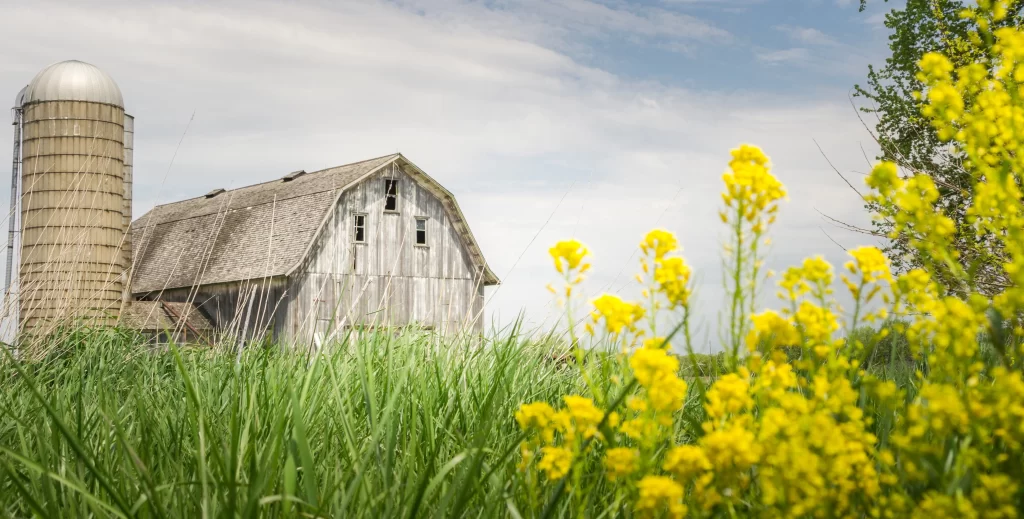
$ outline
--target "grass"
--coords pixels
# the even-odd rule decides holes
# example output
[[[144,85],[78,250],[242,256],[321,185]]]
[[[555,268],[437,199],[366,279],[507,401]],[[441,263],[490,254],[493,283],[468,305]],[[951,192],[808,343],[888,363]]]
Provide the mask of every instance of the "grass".
[[[270,348],[252,348],[240,356],[203,349],[150,351],[129,334],[112,331],[84,331],[65,338],[50,356],[32,364],[6,360],[0,379],[0,512],[6,517],[158,517],[355,516],[386,517],[462,516],[489,517],[507,514],[519,434],[512,417],[520,401],[553,400],[578,388],[578,370],[562,368],[546,359],[545,345],[506,339],[481,348],[464,343],[438,345],[429,335],[372,335],[352,344],[337,344],[327,354],[311,358]]]
[[[519,431],[512,418],[520,403],[541,400],[555,403],[564,394],[585,392],[579,369],[552,358],[553,343],[519,340],[514,332],[481,345],[414,333],[372,334],[327,348],[323,355],[311,357],[270,346],[249,348],[240,355],[219,349],[151,349],[130,333],[113,330],[80,330],[57,341],[46,358],[20,362],[4,352],[0,382],[0,517],[81,517],[539,517],[550,502],[537,502],[533,486],[545,484],[517,476]],[[596,456],[575,483],[594,492],[574,493],[550,507],[551,515],[618,516],[624,509],[624,497],[602,480]],[[685,378],[713,379],[720,371],[721,355],[699,355],[683,362]],[[590,354],[585,368],[595,382],[605,386],[614,371],[613,357]],[[876,367],[905,382],[912,377],[913,366],[890,362]],[[698,424],[701,411],[694,391],[683,412]],[[878,425],[891,423],[890,417],[878,416]],[[688,432],[678,428],[676,434],[682,441]]]

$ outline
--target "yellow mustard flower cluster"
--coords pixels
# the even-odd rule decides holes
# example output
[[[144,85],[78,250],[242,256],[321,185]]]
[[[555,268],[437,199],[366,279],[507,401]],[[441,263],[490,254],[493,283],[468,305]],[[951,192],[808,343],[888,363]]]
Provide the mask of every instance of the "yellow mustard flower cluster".
[[[727,190],[721,195],[727,209],[738,209],[742,219],[753,224],[755,233],[760,234],[766,225],[773,223],[778,209],[778,202],[787,195],[782,183],[770,173],[770,163],[768,158],[759,148],[749,145],[743,145],[732,151],[732,159],[729,164],[730,171],[722,175]],[[724,222],[728,223],[728,211],[723,211],[721,215]]]
[[[571,303],[576,287],[583,282],[585,274],[592,268],[588,260],[590,254],[589,249],[577,240],[573,239],[559,242],[549,249],[549,253],[552,259],[557,272],[562,275],[563,280],[561,290],[550,284],[546,288],[558,297],[558,303],[566,308],[567,313],[571,315]]]
[[[654,229],[647,234],[640,245],[641,251],[646,255],[650,255],[657,259],[663,258],[678,249],[678,239],[670,232],[663,229]]]
[[[656,439],[648,433],[673,425],[674,414],[682,408],[687,392],[687,383],[678,377],[679,365],[678,359],[654,340],[645,342],[644,346],[636,350],[629,358],[629,365],[633,376],[641,388],[641,395],[631,399],[628,405],[628,414],[622,425],[623,434],[641,443]]]
[[[553,259],[556,270],[562,274],[577,270],[584,272],[589,268],[589,264],[585,260],[589,255],[589,251],[583,244],[576,240],[565,240],[558,243],[549,250],[549,252]]]
[[[876,191],[868,198],[877,203],[881,210],[876,217],[890,219],[895,223],[890,237],[895,238],[901,235],[907,236],[911,246],[924,252],[926,257],[932,258],[941,265],[956,269],[957,250],[951,245],[956,228],[952,220],[936,210],[934,205],[940,196],[931,177],[924,175],[916,175],[906,180],[899,177],[895,164],[885,162],[874,167],[867,181],[867,185]]]
[[[639,498],[635,507],[641,517],[660,517],[681,518],[685,517],[687,509],[683,502],[683,487],[670,478],[661,476],[646,476],[638,484]]]
[[[962,16],[975,18],[980,29],[971,42],[990,57],[995,67],[969,65],[956,69],[941,55],[926,55],[920,65],[928,116],[943,137],[952,140],[969,158],[968,168],[978,184],[968,212],[973,226],[1007,251],[1004,267],[1012,283],[994,297],[977,292],[952,251],[953,223],[936,211],[937,191],[928,176],[901,176],[894,164],[880,163],[866,180],[885,217],[892,219],[932,263],[894,277],[887,257],[875,247],[853,248],[839,280],[853,298],[852,312],[843,311],[834,300],[834,267],[818,256],[786,270],[777,284],[783,309],[752,312],[723,335],[723,351],[733,353],[726,372],[707,375],[682,368],[697,365],[689,333],[681,334],[688,356],[678,357],[650,323],[644,330],[642,306],[606,294],[594,302],[611,338],[629,334],[642,346],[630,352],[596,348],[580,367],[592,396],[565,396],[561,410],[542,402],[521,405],[515,417],[524,433],[520,468],[527,479],[538,473],[548,482],[574,476],[573,484],[543,488],[553,500],[567,494],[581,513],[607,494],[607,508],[588,515],[619,515],[625,502],[637,517],[920,517],[1017,518],[1024,509],[1024,350],[1024,193],[1019,172],[1024,170],[1024,33],[1012,27],[988,31],[1007,11],[1006,1],[980,0]],[[785,188],[768,173],[768,157],[750,145],[732,151],[731,173],[726,173],[723,218],[735,234],[725,252],[740,259],[756,257],[757,240],[774,218]],[[656,311],[656,293],[672,301],[665,287],[681,281],[689,305],[689,271],[665,267],[679,243],[668,231],[655,230],[641,243],[648,280],[647,317]],[[733,317],[753,302],[745,296],[733,300]],[[904,359],[889,331],[895,331],[914,360]],[[863,323],[880,323],[883,329],[857,335]],[[883,346],[888,364],[881,368],[872,363]]]
[[[592,301],[594,308],[591,315],[594,325],[604,321],[606,332],[617,335],[625,330],[633,330],[634,326],[645,315],[645,310],[642,305],[625,301],[616,295],[604,294]],[[588,324],[588,330],[593,332],[593,327]]]
[[[680,251],[678,240],[675,235],[665,229],[655,229],[647,233],[639,245],[643,254],[640,260],[642,274],[637,275],[638,282],[645,286],[643,294],[652,310],[651,315],[652,319],[664,303],[657,296],[662,295],[669,309],[686,308],[691,292],[689,284],[692,270],[683,257],[674,254]]]
[[[618,414],[613,412],[606,417],[604,411],[595,405],[592,399],[576,395],[568,395],[563,398],[564,407],[556,411],[552,406],[544,402],[537,402],[520,406],[515,415],[516,420],[523,431],[530,434],[529,439],[520,445],[520,452],[523,459],[520,466],[525,469],[535,460],[538,450],[541,455],[536,468],[544,473],[549,480],[557,480],[566,477],[574,462],[586,448],[588,441],[600,434],[598,428],[602,422],[614,427],[618,422]]]

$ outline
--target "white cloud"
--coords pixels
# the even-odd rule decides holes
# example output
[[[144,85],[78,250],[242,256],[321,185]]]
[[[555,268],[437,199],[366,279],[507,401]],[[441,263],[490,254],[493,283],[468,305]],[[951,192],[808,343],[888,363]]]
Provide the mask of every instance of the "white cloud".
[[[595,250],[595,272],[588,289],[627,286],[635,265],[628,261],[644,231],[657,224],[677,232],[700,275],[701,319],[711,321],[720,302],[717,208],[720,177],[732,146],[747,141],[763,145],[793,195],[779,222],[773,267],[819,251],[838,263],[843,254],[818,228],[825,226],[815,208],[858,224],[866,221],[857,199],[827,168],[811,139],[816,138],[841,169],[866,168],[857,143],[866,137],[843,94],[833,98],[734,92],[725,95],[621,77],[571,58],[574,30],[593,35],[625,33],[654,38],[680,31],[679,40],[728,37],[713,26],[681,15],[665,16],[657,10],[574,1],[528,4],[537,11],[439,1],[320,5],[230,4],[122,4],[109,10],[32,2],[9,8],[0,23],[0,53],[11,58],[0,69],[0,92],[13,96],[34,72],[51,62],[71,58],[92,62],[109,72],[122,86],[129,112],[136,116],[136,214],[158,203],[264,180],[298,169],[312,170],[400,150],[456,194],[494,270],[505,280],[488,307],[506,321],[525,307],[532,322],[551,320],[545,284],[552,279],[546,249],[554,240],[575,234]],[[161,181],[192,111],[197,113],[164,185]],[[805,51],[793,49],[763,58],[774,64],[801,58]],[[525,248],[574,182],[571,190],[530,248]],[[829,231],[848,246],[858,244],[860,237]],[[9,163],[8,147],[1,147],[0,163]]]
[[[811,59],[811,52],[806,48],[796,47],[779,50],[768,50],[757,52],[756,56],[759,61],[770,64],[781,64],[804,63]]]
[[[842,45],[837,41],[823,32],[814,28],[789,25],[778,25],[773,28],[778,31],[782,32],[795,41],[807,45],[834,46]]]

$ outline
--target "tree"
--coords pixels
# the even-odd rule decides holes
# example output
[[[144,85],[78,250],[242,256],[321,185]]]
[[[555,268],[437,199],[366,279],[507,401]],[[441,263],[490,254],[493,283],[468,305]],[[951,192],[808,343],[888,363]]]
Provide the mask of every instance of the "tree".
[[[956,224],[954,245],[962,266],[974,273],[978,290],[988,294],[999,293],[1008,284],[1002,265],[1006,258],[991,236],[977,236],[966,213],[971,201],[973,187],[977,180],[963,166],[964,154],[942,141],[922,111],[925,104],[917,94],[925,87],[917,77],[919,60],[927,52],[939,52],[950,58],[955,67],[979,61],[991,69],[986,52],[971,44],[970,38],[977,28],[974,21],[960,16],[967,2],[959,0],[907,0],[904,9],[894,9],[886,15],[885,24],[892,32],[888,38],[891,55],[880,70],[870,66],[865,86],[856,85],[854,95],[870,101],[862,110],[876,117],[875,132],[882,154],[877,158],[897,163],[906,175],[918,173],[930,175],[941,193],[937,207]],[[925,259],[910,245],[906,236],[892,236],[893,221],[875,221],[875,233],[890,238],[886,251],[896,271],[902,272],[921,266]],[[1010,15],[1000,24],[1020,26],[1022,19],[1021,10],[1024,0],[1016,0],[1011,3]],[[936,280],[945,283],[954,293],[962,291],[939,275]],[[868,209],[877,213],[877,207],[868,203]]]

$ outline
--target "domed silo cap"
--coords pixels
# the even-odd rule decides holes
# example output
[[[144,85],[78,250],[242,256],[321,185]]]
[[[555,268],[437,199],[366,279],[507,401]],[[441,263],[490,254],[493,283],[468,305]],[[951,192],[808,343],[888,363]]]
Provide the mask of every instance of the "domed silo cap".
[[[39,102],[52,101],[82,101],[109,104],[124,108],[121,90],[111,77],[98,68],[90,64],[75,60],[70,60],[52,64],[38,73],[26,88],[22,101],[23,105]]]

